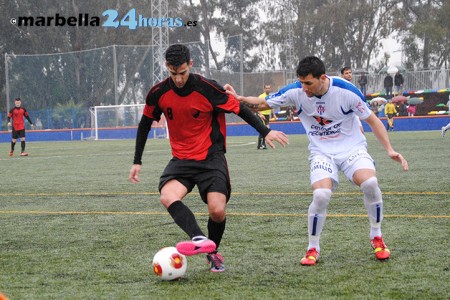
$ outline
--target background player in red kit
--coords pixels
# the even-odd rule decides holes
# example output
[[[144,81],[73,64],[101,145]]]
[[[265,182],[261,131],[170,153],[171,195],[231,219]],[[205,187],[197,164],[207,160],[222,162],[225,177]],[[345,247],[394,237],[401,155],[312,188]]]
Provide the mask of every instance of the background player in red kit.
[[[264,136],[268,145],[274,148],[273,140],[284,146],[288,143],[287,137],[283,132],[271,130],[262,124],[253,113],[214,81],[189,72],[192,66],[189,50],[185,45],[171,45],[165,53],[166,65],[170,75],[167,79],[152,87],[147,96],[143,115],[138,127],[134,160],[128,179],[134,183],[139,182],[142,155],[153,120],[159,120],[162,113],[166,116],[173,157],[165,168],[159,182],[160,200],[174,220],[176,224],[188,234],[191,240],[178,243],[176,247],[179,252],[188,256],[201,253],[206,253],[212,272],[221,272],[225,270],[223,257],[217,252],[225,229],[226,218],[225,207],[230,197],[231,189],[228,167],[225,157],[226,147],[226,134],[225,113],[235,113],[248,123]],[[193,213],[181,200],[197,185],[202,199],[208,206],[209,217],[207,226],[208,230],[208,238],[201,230]]]
[[[8,127],[12,127],[12,135],[11,148],[9,156],[13,156],[15,145],[18,138],[20,138],[21,142],[21,156],[28,156],[28,153],[25,152],[25,148],[26,144],[25,139],[25,123],[24,119],[25,117],[33,128],[34,126],[31,120],[26,109],[21,106],[21,99],[16,97],[15,102],[15,107],[11,109],[8,115]],[[12,123],[10,122],[12,118]]]

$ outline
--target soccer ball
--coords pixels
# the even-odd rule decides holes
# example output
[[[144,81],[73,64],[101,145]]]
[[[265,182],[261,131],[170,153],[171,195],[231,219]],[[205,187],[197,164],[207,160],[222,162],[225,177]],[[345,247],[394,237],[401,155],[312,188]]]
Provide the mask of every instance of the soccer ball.
[[[153,270],[155,274],[163,280],[173,280],[181,278],[185,274],[187,267],[187,261],[186,257],[178,252],[175,247],[164,247],[155,254],[153,258]]]

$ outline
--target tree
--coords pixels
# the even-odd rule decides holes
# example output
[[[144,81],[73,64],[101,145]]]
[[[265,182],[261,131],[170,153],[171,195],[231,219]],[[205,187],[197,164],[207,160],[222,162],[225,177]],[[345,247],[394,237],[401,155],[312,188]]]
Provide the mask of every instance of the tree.
[[[99,48],[116,44],[145,45],[150,44],[149,28],[139,28],[135,30],[122,26],[115,28],[108,28],[100,26],[28,26],[11,25],[10,18],[17,18],[21,16],[38,17],[53,17],[57,14],[67,18],[71,16],[78,18],[81,12],[83,18],[102,17],[102,13],[108,8],[115,9],[119,14],[119,19],[132,9],[136,9],[137,13],[149,17],[150,10],[147,1],[139,1],[127,2],[116,0],[108,0],[97,2],[86,2],[79,8],[78,1],[72,0],[59,1],[55,0],[38,1],[24,0],[0,0],[2,11],[9,18],[1,18],[0,23],[5,30],[0,31],[0,53],[4,55],[5,53],[17,55],[72,53],[66,57],[62,56],[44,57],[31,65],[23,65],[18,67],[28,68],[24,72],[30,75],[28,82],[11,82],[12,86],[20,87],[20,94],[36,100],[35,107],[45,107],[50,104],[41,99],[57,96],[58,103],[73,99],[77,105],[80,101],[85,106],[97,105],[104,100],[104,96],[111,96],[111,87],[104,85],[109,76],[101,77],[102,71],[112,76],[113,70],[105,70],[113,64],[109,61],[112,56],[108,51],[99,50],[91,55],[77,51]],[[50,80],[50,76],[60,76],[54,81],[63,86],[57,88],[60,94],[54,96],[51,89],[42,90]],[[5,66],[1,63],[0,74],[0,89],[5,96]],[[122,63],[129,66],[133,65],[135,61],[123,59]],[[6,110],[7,102],[1,101],[0,110]],[[35,92],[37,86],[43,91]],[[91,66],[102,65],[96,69]],[[38,95],[42,92],[48,95]],[[56,88],[54,84],[49,88]],[[134,75],[129,78],[134,79]],[[171,3],[177,2],[170,0]]]
[[[198,22],[198,28],[191,28],[191,33],[198,32],[202,35],[195,41],[202,40],[207,46],[203,48],[198,48],[202,53],[202,57],[207,66],[207,59],[210,57],[214,64],[215,69],[219,70],[226,69],[226,70],[239,71],[239,64],[240,60],[235,58],[240,56],[240,43],[235,39],[229,40],[227,46],[227,56],[221,62],[218,56],[219,49],[217,49],[218,43],[214,43],[214,40],[220,38],[225,41],[229,37],[242,35],[244,47],[244,70],[248,71],[252,70],[256,67],[260,60],[259,56],[252,53],[252,49],[261,43],[258,32],[258,19],[259,15],[256,6],[259,0],[230,0],[228,1],[216,0],[207,1],[202,0],[197,4],[190,1],[182,6],[182,11],[190,13],[188,18],[195,18]],[[193,34],[183,37],[179,35],[185,31],[180,30],[173,33],[178,42],[190,42]]]
[[[450,5],[449,1],[435,0],[424,0],[416,1],[406,0],[402,2],[403,7],[402,22],[399,22],[398,27],[402,41],[405,57],[405,62],[408,68],[412,69],[414,68],[425,69],[447,67],[449,66],[450,47]]]
[[[293,22],[293,35],[295,54],[299,58],[309,55],[315,55],[321,57],[330,71],[339,69],[345,65],[349,65],[353,68],[360,68],[369,69],[374,59],[379,53],[381,46],[380,41],[393,32],[393,20],[399,1],[366,0],[362,1],[353,0],[349,1],[332,1],[298,0],[289,2],[264,0],[264,5],[268,20],[262,24],[266,35],[272,43],[272,47],[279,47],[282,58],[287,56],[283,53],[283,47],[286,40],[286,22]]]

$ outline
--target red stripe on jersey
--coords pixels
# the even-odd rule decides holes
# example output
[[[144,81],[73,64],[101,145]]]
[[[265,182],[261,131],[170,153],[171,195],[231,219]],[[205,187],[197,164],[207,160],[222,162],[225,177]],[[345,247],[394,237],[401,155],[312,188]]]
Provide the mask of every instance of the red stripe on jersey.
[[[216,90],[216,92],[228,97],[227,102],[223,104],[218,105],[216,106],[222,109],[226,112],[232,112],[236,114],[240,113],[240,108],[239,101],[232,95],[226,93],[225,90],[221,89],[214,85],[203,77],[200,77],[200,78],[202,82],[207,84]]]
[[[236,115],[239,114],[240,110],[240,103],[234,96],[230,95],[229,94],[228,100],[226,103],[219,105],[217,105],[217,107],[222,109],[227,112],[232,112],[236,114]]]
[[[152,119],[154,119],[153,114],[153,112],[155,108],[154,106],[149,106],[147,103],[144,107],[143,114],[144,115]]]

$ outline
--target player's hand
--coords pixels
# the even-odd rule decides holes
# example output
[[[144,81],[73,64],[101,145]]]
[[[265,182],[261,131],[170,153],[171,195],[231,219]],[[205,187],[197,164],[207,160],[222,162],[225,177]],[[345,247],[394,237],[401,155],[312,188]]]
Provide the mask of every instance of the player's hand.
[[[32,124],[30,125],[33,130],[35,128],[34,124]]]
[[[404,157],[399,153],[394,151],[395,152],[388,153],[388,154],[391,158],[392,159],[400,163],[401,163],[402,167],[404,171],[408,171],[409,168],[408,163]]]
[[[284,132],[273,130],[272,130],[266,135],[265,139],[266,143],[272,148],[275,148],[273,141],[277,141],[278,143],[284,147],[288,144],[289,144],[289,141],[287,136]]]
[[[239,95],[236,92],[234,88],[229,84],[225,84],[224,87],[225,90],[227,94],[231,94],[232,95],[237,99],[240,100],[238,99]]]
[[[141,165],[137,164],[133,164],[133,166],[131,168],[129,176],[129,181],[133,183],[138,183],[140,182],[139,175],[141,169]]]
[[[11,122],[8,122],[7,125],[9,127],[11,127]]]

